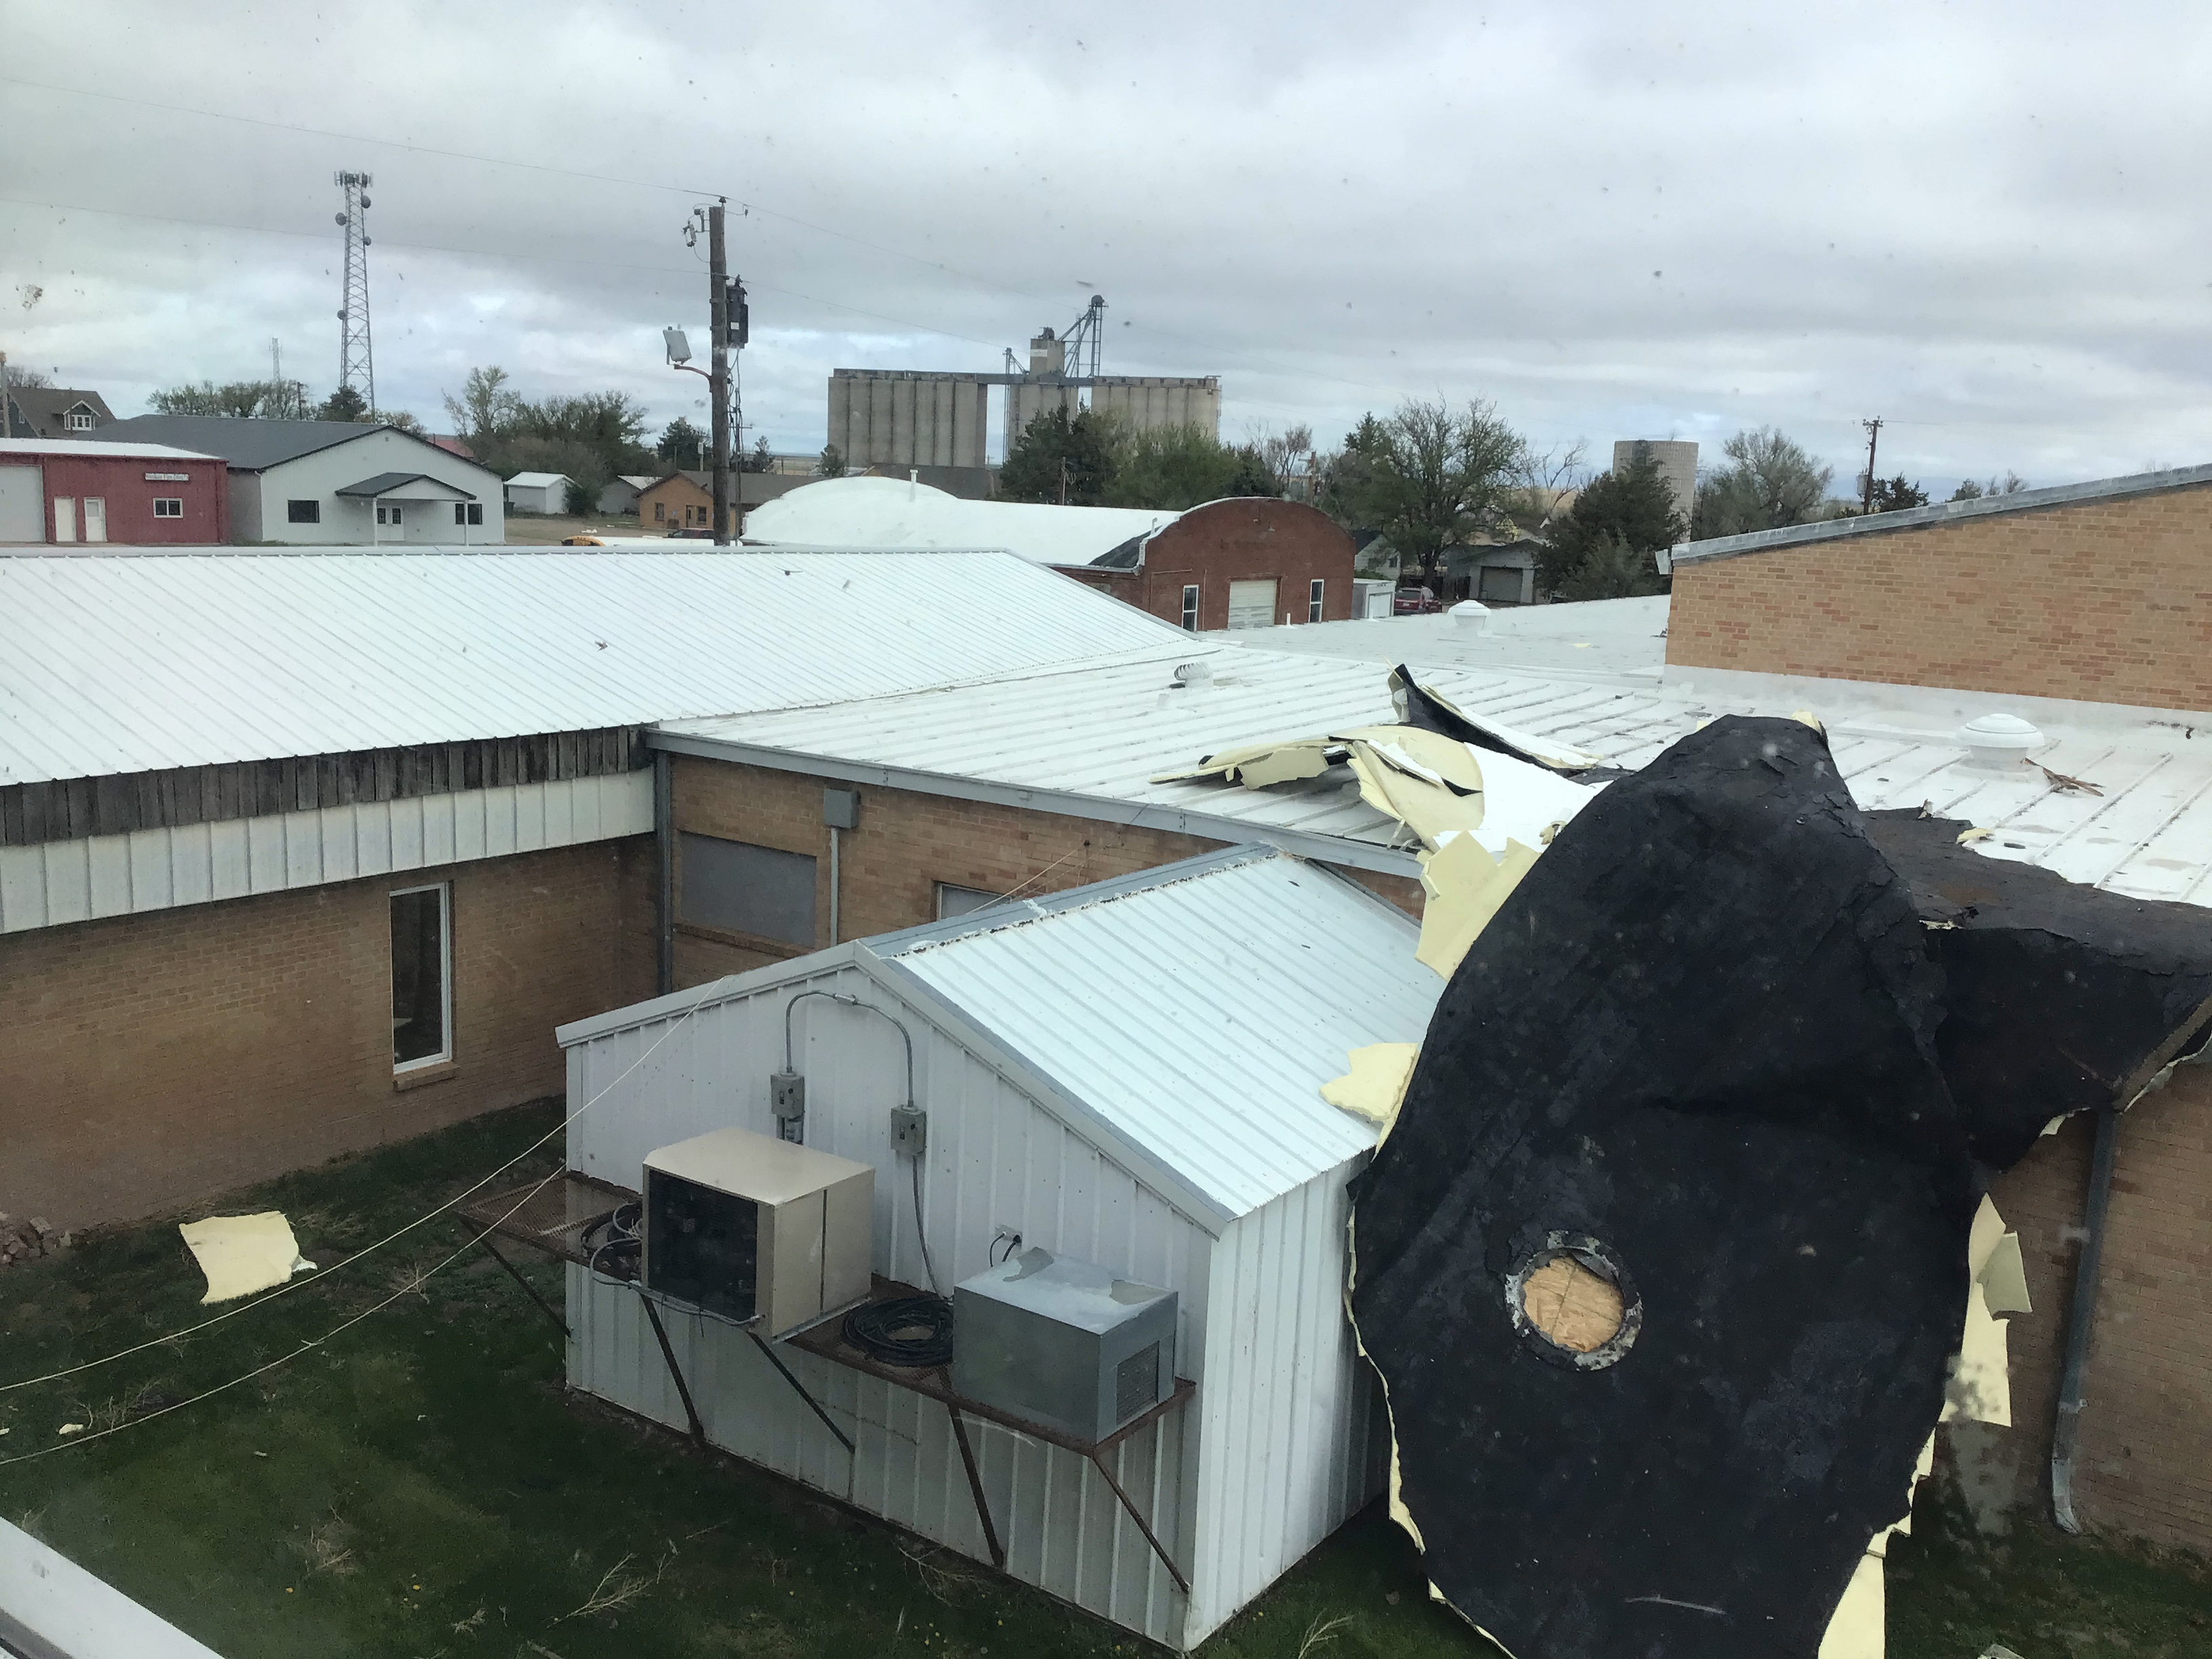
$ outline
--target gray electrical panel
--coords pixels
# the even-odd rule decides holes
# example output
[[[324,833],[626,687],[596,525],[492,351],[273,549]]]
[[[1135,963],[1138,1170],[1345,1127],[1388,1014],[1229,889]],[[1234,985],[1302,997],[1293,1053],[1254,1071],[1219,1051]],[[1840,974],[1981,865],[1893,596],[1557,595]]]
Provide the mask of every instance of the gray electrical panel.
[[[956,1393],[1083,1441],[1103,1440],[1169,1395],[1174,1389],[1178,1293],[1119,1278],[1098,1266],[1033,1248],[959,1284],[955,1290],[953,1385]]]

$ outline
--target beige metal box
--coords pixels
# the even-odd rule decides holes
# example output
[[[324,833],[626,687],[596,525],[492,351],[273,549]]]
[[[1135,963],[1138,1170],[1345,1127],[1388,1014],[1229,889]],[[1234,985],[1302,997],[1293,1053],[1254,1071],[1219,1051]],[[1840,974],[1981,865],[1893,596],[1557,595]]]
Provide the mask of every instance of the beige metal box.
[[[647,1290],[739,1322],[753,1322],[764,1335],[780,1336],[865,1297],[871,1287],[873,1168],[868,1165],[747,1130],[729,1127],[657,1150],[645,1159],[643,1281]]]

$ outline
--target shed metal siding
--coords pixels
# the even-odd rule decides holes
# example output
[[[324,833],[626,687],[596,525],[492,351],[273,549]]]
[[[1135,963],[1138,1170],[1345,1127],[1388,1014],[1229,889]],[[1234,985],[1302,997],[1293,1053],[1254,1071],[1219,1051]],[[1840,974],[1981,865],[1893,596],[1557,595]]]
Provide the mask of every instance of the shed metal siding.
[[[1193,1376],[1206,1355],[1211,1242],[1205,1234],[862,970],[850,965],[582,1041],[569,1048],[570,1166],[635,1187],[647,1152],[719,1127],[773,1132],[767,1076],[782,1066],[784,1006],[799,989],[842,990],[895,1013],[915,1036],[915,1097],[931,1114],[924,1195],[931,1253],[945,1287],[985,1267],[993,1236],[1002,1224],[1038,1243],[1181,1292],[1180,1370]],[[679,1315],[669,1330],[708,1434],[716,1443],[981,1560],[988,1559],[945,1413],[908,1392],[786,1348],[785,1359],[854,1437],[861,1454],[851,1460],[736,1329]],[[1085,1460],[989,1425],[970,1425],[982,1476],[1014,1576],[1163,1642],[1178,1638],[1180,1594]],[[875,1016],[813,1000],[794,1015],[798,1065],[808,1079],[807,1144],[876,1166],[873,1268],[887,1275],[922,1283],[908,1169],[890,1154],[888,1110],[905,1097],[903,1048],[897,1032]],[[634,1294],[570,1272],[573,1384],[667,1424],[682,1425],[682,1409]],[[1190,1561],[1195,1532],[1195,1435],[1173,1417],[1124,1443],[1115,1471],[1180,1563]]]
[[[651,832],[653,823],[650,773],[632,773],[372,802],[21,846],[0,846],[0,934]]]

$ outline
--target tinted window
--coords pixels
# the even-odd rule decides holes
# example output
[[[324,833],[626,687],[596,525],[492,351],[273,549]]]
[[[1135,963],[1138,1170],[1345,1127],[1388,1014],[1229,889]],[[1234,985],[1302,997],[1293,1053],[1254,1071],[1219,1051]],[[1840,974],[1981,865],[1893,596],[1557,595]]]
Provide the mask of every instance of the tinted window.
[[[698,834],[680,835],[681,869],[680,920],[725,931],[749,933],[810,949],[815,945],[815,859],[811,856]]]

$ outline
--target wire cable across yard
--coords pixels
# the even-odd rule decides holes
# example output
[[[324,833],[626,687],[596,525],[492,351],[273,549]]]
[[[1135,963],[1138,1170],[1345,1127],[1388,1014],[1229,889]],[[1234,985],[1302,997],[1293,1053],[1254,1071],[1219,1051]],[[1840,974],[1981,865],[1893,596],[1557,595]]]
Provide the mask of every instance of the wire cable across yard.
[[[296,1289],[322,1282],[450,1212],[562,1133],[637,1070],[702,1006],[718,981],[702,987],[698,996],[625,1068],[555,1127],[496,1168],[441,1205],[312,1277],[292,1279],[261,1297],[196,1323],[98,1358],[38,1376],[0,1384],[0,1395],[70,1377],[193,1335],[252,1311],[264,1308]],[[512,1216],[546,1186],[561,1177],[562,1172],[556,1170],[531,1188],[507,1215]],[[297,1355],[289,1355],[209,1392],[215,1393],[258,1376]],[[79,1444],[102,1436],[88,1434],[68,1443]],[[0,1468],[25,1458],[0,1459]],[[149,1413],[134,1421],[149,1421],[164,1412]],[[353,1320],[328,1334],[334,1336],[358,1320]],[[450,1256],[430,1272],[439,1272],[454,1258]],[[388,1300],[368,1310],[371,1313],[388,1304]],[[473,1240],[455,1255],[462,1254],[477,1241]]]

